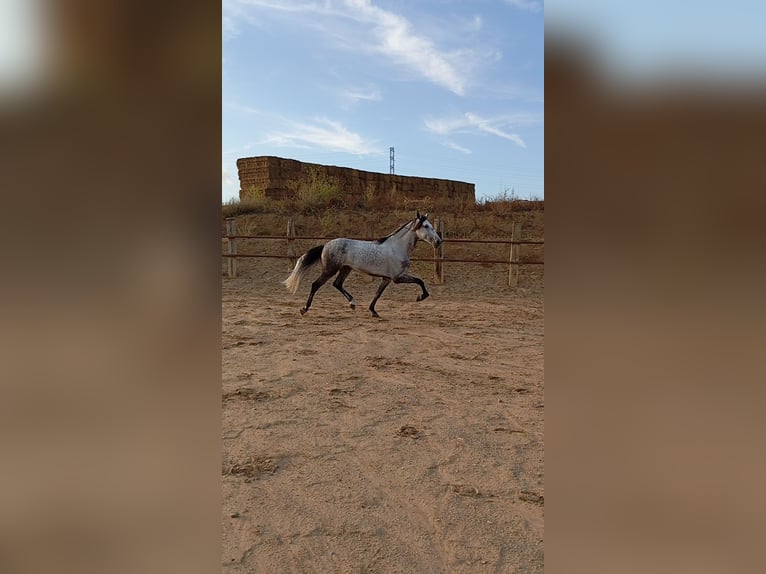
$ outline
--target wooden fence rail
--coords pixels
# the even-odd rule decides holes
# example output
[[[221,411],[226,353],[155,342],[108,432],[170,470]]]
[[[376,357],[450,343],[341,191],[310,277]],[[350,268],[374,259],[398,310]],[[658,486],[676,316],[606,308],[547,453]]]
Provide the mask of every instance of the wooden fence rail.
[[[521,224],[513,223],[511,239],[472,239],[444,238],[440,247],[434,247],[434,258],[411,257],[411,261],[434,262],[434,282],[438,284],[444,283],[444,263],[509,264],[509,285],[513,287],[518,286],[519,267],[523,265],[544,265],[544,261],[520,261],[520,245],[545,245],[543,240],[521,240]],[[295,240],[319,240],[328,241],[336,237],[318,236],[296,236],[293,219],[288,219],[286,235],[280,236],[258,235],[242,235],[236,233],[235,218],[226,218],[226,234],[222,238],[227,240],[227,251],[221,255],[228,260],[227,269],[229,277],[236,277],[237,271],[236,259],[241,258],[268,258],[289,260],[289,271],[293,268],[298,257],[295,251]],[[444,256],[444,246],[447,243],[510,244],[510,255],[508,259],[452,259]],[[237,244],[238,239],[287,240],[287,255],[281,255],[238,253]],[[372,236],[370,223],[368,221],[365,231],[367,236],[350,239],[373,240],[378,238]],[[444,221],[440,219],[434,223],[440,236],[444,237]],[[364,276],[367,282],[372,281],[371,277]]]
[[[514,241],[510,239],[490,239],[492,240],[476,239],[444,238],[443,243],[471,243],[494,244],[514,244],[543,245],[545,241],[535,240],[526,240]],[[261,235],[227,235],[222,238],[247,239],[280,240],[290,239],[309,240],[324,240],[328,241],[337,238],[334,236],[297,236],[287,237],[284,235],[271,236]],[[378,239],[378,236],[366,236],[364,237],[346,237],[350,239],[365,240],[369,241]]]

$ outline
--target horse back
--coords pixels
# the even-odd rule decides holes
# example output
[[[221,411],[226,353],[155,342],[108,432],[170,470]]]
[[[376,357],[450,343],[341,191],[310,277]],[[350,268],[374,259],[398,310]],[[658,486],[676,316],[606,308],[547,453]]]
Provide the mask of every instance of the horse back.
[[[391,248],[386,242],[381,244],[376,241],[368,241],[339,238],[327,243],[322,255],[326,265],[341,266],[347,266],[357,271],[379,276],[394,277],[401,273],[403,268],[409,265],[409,259],[406,253],[399,253]]]

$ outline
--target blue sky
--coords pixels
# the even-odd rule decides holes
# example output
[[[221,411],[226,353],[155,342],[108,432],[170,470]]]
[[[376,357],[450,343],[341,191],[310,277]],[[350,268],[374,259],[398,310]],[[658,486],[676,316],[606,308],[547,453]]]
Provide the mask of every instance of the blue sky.
[[[476,183],[476,198],[492,197],[512,188],[518,197],[544,197],[543,3],[536,0],[292,0],[223,0],[222,133],[222,200],[238,197],[237,157],[269,155],[385,173],[389,172],[389,147],[394,146],[396,174],[461,180]]]

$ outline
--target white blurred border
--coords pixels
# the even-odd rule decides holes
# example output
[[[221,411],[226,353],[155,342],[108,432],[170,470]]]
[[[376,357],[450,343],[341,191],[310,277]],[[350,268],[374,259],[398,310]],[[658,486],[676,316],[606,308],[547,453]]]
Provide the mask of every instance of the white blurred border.
[[[49,65],[48,20],[45,15],[46,3],[42,0],[0,0],[0,97],[6,97],[23,93],[39,88],[44,81]]]
[[[661,79],[680,75],[685,78],[723,81],[740,81],[762,76],[766,68],[766,35],[762,24],[766,21],[766,3],[741,0],[725,3],[704,0],[696,2],[670,2],[655,0],[645,0],[641,2],[614,2],[607,0],[547,0],[545,7],[546,38],[576,38],[591,45],[599,55],[599,64],[611,79],[626,81]]]

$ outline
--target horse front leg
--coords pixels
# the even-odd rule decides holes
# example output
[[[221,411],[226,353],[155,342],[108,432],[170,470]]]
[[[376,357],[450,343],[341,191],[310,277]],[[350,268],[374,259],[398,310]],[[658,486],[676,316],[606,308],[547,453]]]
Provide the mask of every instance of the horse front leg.
[[[377,301],[391,281],[391,278],[383,278],[379,286],[375,296],[371,303],[369,307],[370,312],[372,317],[379,317],[378,313],[375,310],[375,305]]]
[[[422,293],[417,297],[416,301],[421,301],[429,297],[429,293],[426,288],[423,280],[417,277],[405,274],[398,277],[394,279],[394,283],[414,283],[419,285],[422,289]]]

